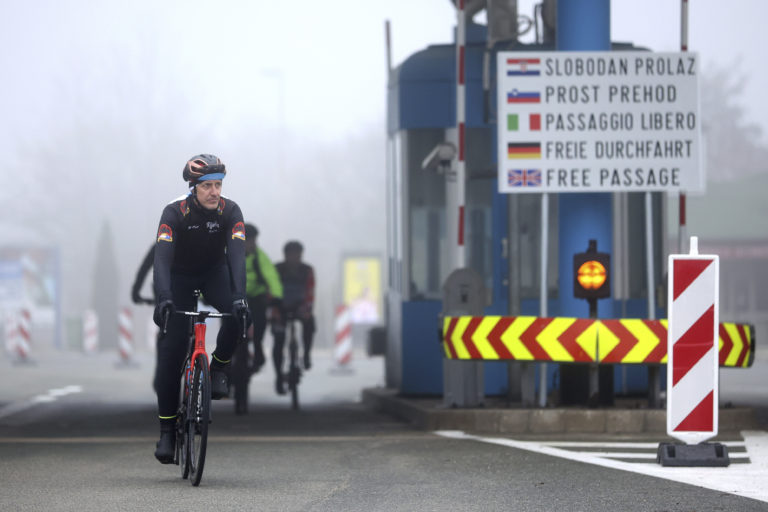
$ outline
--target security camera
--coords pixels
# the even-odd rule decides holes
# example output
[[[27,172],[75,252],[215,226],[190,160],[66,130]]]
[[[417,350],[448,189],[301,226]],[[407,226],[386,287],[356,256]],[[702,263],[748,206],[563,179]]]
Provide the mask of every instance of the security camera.
[[[434,149],[429,153],[422,163],[422,170],[436,170],[439,172],[444,172],[450,169],[451,164],[457,153],[456,146],[450,142],[443,142],[436,145]]]

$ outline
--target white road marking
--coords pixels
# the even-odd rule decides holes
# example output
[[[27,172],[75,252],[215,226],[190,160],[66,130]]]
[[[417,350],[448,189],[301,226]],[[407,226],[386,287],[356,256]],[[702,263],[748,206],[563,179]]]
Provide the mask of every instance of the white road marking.
[[[549,446],[585,448],[593,447],[614,448],[651,448],[656,449],[660,442],[606,442],[556,441],[554,442],[541,442]],[[745,441],[723,441],[721,444],[727,445],[729,448],[734,447],[745,447]]]
[[[0,408],[0,419],[10,416],[28,409],[37,404],[44,403],[50,403],[55,401],[59,398],[71,394],[83,392],[82,386],[78,385],[70,385],[60,388],[55,388],[47,391],[45,394],[37,395],[28,400],[12,403]]]
[[[619,459],[647,459],[652,458],[655,462],[656,452],[618,452],[596,451],[585,451],[573,452],[574,453],[581,453],[591,455],[598,457],[603,457]],[[729,452],[729,457],[731,460],[738,459],[748,459],[749,455],[745,453],[737,453]]]
[[[742,431],[742,435],[750,460],[749,464],[736,464],[723,468],[699,468],[663,467],[656,463],[631,463],[597,456],[590,452],[567,450],[539,442],[476,436],[467,434],[461,431],[435,431],[437,435],[448,438],[474,441],[510,447],[604,467],[652,476],[768,502],[768,488],[765,484],[768,479],[768,431]]]

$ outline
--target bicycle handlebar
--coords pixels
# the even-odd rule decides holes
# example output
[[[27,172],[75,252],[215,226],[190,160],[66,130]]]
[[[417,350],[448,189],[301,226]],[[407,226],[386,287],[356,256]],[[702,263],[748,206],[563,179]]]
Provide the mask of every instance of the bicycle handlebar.
[[[204,320],[208,318],[222,318],[235,316],[231,313],[219,313],[205,310],[203,311],[184,311],[178,310],[173,313],[185,316],[194,317],[200,317]],[[245,315],[243,315],[241,338],[243,339],[247,339],[247,326],[245,320]],[[167,334],[167,326],[169,318],[169,312],[166,312],[163,319],[163,334]]]
[[[174,313],[186,316],[192,316],[196,317],[198,316],[202,316],[206,318],[218,318],[229,317],[234,316],[230,313],[219,313],[208,311],[180,311],[178,310]]]

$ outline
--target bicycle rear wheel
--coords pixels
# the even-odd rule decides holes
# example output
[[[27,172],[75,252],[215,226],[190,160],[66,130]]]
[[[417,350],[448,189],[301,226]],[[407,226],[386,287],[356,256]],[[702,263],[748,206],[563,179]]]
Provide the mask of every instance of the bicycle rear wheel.
[[[289,364],[288,381],[289,389],[291,394],[292,410],[299,410],[298,391],[298,387],[301,375],[301,371],[298,366],[298,347],[295,338],[293,338],[293,332],[291,332],[291,340],[289,346],[289,354],[290,360]]]
[[[298,389],[298,385],[300,377],[300,371],[297,366],[293,365],[289,371],[289,387],[291,392],[292,410],[299,410]]]
[[[194,364],[187,411],[188,420],[187,425],[188,430],[187,437],[190,472],[190,483],[194,486],[198,486],[202,477],[205,460],[211,404],[211,393],[209,371],[207,361],[204,356],[200,355],[195,359]]]
[[[180,465],[182,479],[187,479],[190,471],[187,437],[188,427],[188,414],[187,414],[190,390],[186,369],[189,364],[188,358],[184,366],[185,370],[182,372],[180,389],[179,410],[177,414],[176,433],[176,463]]]

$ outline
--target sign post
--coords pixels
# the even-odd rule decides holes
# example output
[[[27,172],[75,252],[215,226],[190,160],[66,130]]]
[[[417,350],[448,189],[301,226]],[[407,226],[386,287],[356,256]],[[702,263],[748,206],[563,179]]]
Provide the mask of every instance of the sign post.
[[[719,290],[719,257],[715,255],[698,255],[698,237],[691,237],[689,255],[669,255],[668,314],[667,434],[686,444],[660,443],[657,460],[664,466],[727,466],[729,462],[727,447],[718,443],[703,443],[718,433],[718,366],[719,336],[718,332],[719,314],[718,298]]]

